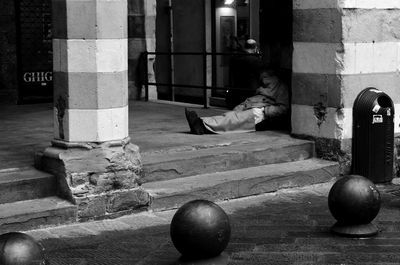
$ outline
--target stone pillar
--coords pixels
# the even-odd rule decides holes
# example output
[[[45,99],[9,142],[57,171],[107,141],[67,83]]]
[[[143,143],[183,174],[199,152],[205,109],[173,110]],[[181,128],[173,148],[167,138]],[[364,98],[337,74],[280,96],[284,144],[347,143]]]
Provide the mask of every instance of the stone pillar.
[[[142,173],[141,162],[138,147],[130,143],[128,132],[128,95],[127,0],[52,0],[53,14],[54,106],[54,139],[51,146],[44,151],[42,158],[42,168],[56,175],[58,179],[60,195],[69,199],[78,205],[78,214],[80,219],[94,218],[131,210],[148,204],[150,196],[139,187],[139,180]]]
[[[145,0],[144,10],[145,14],[145,29],[146,47],[148,52],[156,52],[156,10],[157,4],[156,0]],[[154,67],[156,60],[156,55],[149,55],[147,63],[148,75],[148,82],[156,82]],[[148,91],[148,96],[149,100],[158,100],[157,87],[149,84]]]
[[[295,0],[293,5],[294,9],[293,38],[294,42],[292,88],[292,130],[293,134],[311,137],[315,139],[317,152],[321,157],[340,161],[344,174],[350,169],[351,155],[352,123],[352,110],[355,98],[366,87],[376,87],[391,96],[396,106],[396,114],[400,100],[400,95],[397,90],[400,79],[399,71],[400,59],[399,55],[400,21],[400,5],[398,0],[379,1],[369,0],[324,0],[319,1]],[[399,133],[399,114],[395,116],[395,132]]]

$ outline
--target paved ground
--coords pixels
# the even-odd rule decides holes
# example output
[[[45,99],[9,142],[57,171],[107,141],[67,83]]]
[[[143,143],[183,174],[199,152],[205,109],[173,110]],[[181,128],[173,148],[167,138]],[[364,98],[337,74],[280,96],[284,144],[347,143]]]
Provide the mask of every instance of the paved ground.
[[[366,239],[355,239],[338,237],[330,234],[329,229],[335,222],[327,209],[327,195],[332,183],[327,183],[299,189],[285,190],[275,193],[225,202],[220,204],[230,216],[232,231],[232,237],[225,252],[229,257],[229,264],[366,264],[400,264],[400,193],[397,185],[380,186],[383,202],[381,210],[374,222],[379,226],[380,232],[377,237]],[[52,265],[65,264],[77,265],[128,264],[173,264],[179,259],[179,254],[172,245],[169,235],[169,223],[175,211],[168,211],[159,213],[142,213],[137,215],[125,216],[116,219],[70,225],[27,232],[42,242]]]

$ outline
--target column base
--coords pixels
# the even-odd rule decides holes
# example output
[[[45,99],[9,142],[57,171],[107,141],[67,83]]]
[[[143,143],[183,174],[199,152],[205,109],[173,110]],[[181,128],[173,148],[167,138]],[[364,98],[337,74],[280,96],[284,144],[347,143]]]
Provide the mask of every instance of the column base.
[[[336,222],[331,228],[331,232],[338,235],[346,237],[354,237],[358,238],[367,237],[371,237],[375,235],[379,232],[378,228],[373,224],[371,223],[366,224],[350,225],[343,224]]]
[[[129,137],[120,141],[97,143],[74,143],[57,140],[52,141],[52,146],[45,149],[38,157],[35,161],[35,166],[44,171],[51,173],[57,177],[57,192],[59,196],[69,200],[78,206],[78,219],[82,220],[107,218],[129,213],[147,206],[150,204],[150,197],[148,193],[140,187],[140,180],[143,175],[141,160],[138,146],[131,143]]]
[[[215,257],[210,258],[198,259],[190,260],[192,259],[185,259],[183,256],[178,259],[179,260],[175,262],[174,265],[227,265],[229,261],[229,256],[225,253],[224,252],[219,255]]]

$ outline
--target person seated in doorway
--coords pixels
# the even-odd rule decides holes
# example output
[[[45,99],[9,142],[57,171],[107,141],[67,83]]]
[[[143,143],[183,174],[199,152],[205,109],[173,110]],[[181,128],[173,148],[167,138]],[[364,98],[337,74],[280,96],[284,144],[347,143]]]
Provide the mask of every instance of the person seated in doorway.
[[[233,88],[237,88],[238,90],[231,89],[227,91],[226,98],[225,96],[227,107],[232,110],[236,106],[247,98],[254,95],[256,90],[259,85],[259,78],[260,72],[263,67],[263,63],[258,51],[257,42],[252,39],[248,39],[245,43],[243,52],[238,55],[232,56],[230,63],[230,72],[229,76],[230,82],[230,86]]]
[[[186,108],[185,113],[191,132],[198,135],[212,133],[220,134],[225,133],[234,133],[255,131],[257,127],[264,129],[282,129],[286,123],[288,118],[289,106],[289,96],[287,86],[279,80],[274,70],[270,69],[264,69],[260,75],[260,81],[261,85],[256,91],[256,95],[248,98],[243,102],[238,105],[231,111],[226,112],[221,115],[206,117],[199,117],[195,111],[191,111]]]

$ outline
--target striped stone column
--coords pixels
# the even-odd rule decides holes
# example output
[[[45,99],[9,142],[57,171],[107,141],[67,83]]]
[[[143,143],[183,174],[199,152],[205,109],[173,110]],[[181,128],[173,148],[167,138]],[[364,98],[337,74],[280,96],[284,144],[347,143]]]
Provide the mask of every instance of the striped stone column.
[[[320,156],[341,161],[344,171],[349,170],[351,150],[352,126],[352,110],[355,98],[366,87],[375,87],[389,94],[395,103],[397,109],[400,102],[400,95],[397,91],[399,86],[400,46],[400,2],[396,0],[379,1],[369,0],[322,0],[318,1],[304,0],[294,0],[293,42],[292,111],[292,132],[297,135],[312,136],[316,141],[316,148]],[[399,133],[399,119],[397,114],[395,121],[395,130]]]
[[[125,139],[128,135],[128,89],[127,24],[127,0],[53,0],[54,18],[53,22],[54,92],[54,126],[55,138],[70,142],[100,142]]]
[[[53,14],[54,108],[54,139],[51,146],[44,151],[39,164],[42,169],[57,175],[60,195],[78,205],[78,219],[99,218],[140,207],[149,203],[149,195],[139,187],[138,181],[142,174],[141,161],[138,147],[130,142],[128,131],[128,79],[127,0],[52,0]]]

